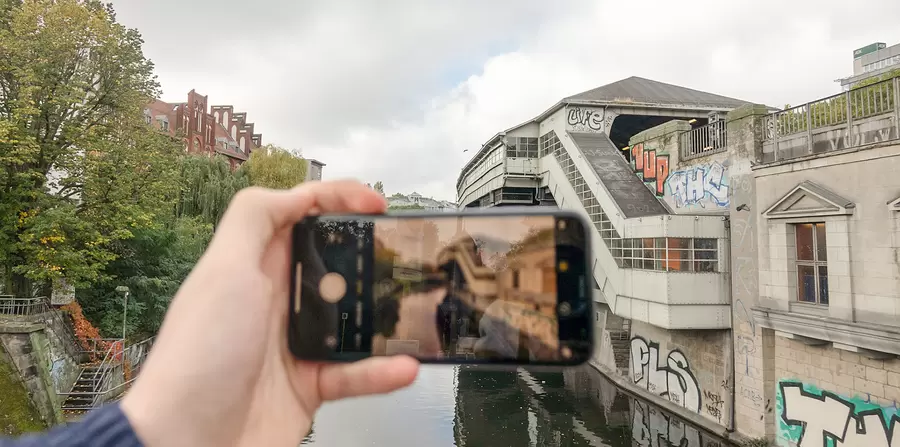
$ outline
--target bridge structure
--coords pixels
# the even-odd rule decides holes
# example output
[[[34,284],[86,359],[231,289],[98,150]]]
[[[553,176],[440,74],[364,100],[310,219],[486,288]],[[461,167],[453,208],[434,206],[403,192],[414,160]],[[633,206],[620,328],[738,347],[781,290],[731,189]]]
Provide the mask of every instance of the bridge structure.
[[[725,218],[728,198],[710,182],[690,180],[676,170],[679,160],[725,149],[724,114],[748,102],[732,98],[637,77],[632,77],[562,99],[535,118],[495,134],[463,168],[456,185],[460,207],[551,205],[581,211],[592,223],[593,258],[591,270],[595,283],[594,300],[621,318],[638,320],[666,329],[726,329],[730,327],[727,264],[719,261],[726,236]],[[630,144],[636,136],[653,136],[669,130],[688,132],[687,140],[695,153],[661,152]]]

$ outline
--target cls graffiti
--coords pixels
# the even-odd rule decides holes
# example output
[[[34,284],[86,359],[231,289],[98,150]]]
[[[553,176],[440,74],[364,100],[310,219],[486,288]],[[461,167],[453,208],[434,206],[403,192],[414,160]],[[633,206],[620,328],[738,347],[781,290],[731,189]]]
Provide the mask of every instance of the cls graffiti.
[[[843,398],[831,392],[818,390],[799,382],[781,381],[779,385],[780,425],[779,438],[798,447],[844,446],[853,447],[900,447],[900,416],[895,409],[881,408],[876,405],[866,403],[858,399],[852,400]]]
[[[689,169],[675,172],[668,179],[666,183],[678,207],[697,205],[705,209],[707,201],[722,208],[729,205],[729,188],[727,184],[727,168],[717,162],[704,166],[699,166]]]
[[[668,441],[668,445],[686,447],[720,447],[720,443],[712,438],[704,439],[704,435],[696,429],[679,421],[669,418],[657,410],[639,401],[634,401],[634,408],[632,416],[632,437],[636,444],[642,447],[656,447],[662,444],[659,440],[664,439]]]
[[[631,371],[633,381],[649,391],[668,398],[672,402],[698,413],[701,411],[701,395],[697,380],[693,374],[686,358],[680,351],[676,350],[671,351],[666,360],[666,366],[659,366],[659,352],[657,343],[649,343],[641,337],[634,337],[631,341]]]

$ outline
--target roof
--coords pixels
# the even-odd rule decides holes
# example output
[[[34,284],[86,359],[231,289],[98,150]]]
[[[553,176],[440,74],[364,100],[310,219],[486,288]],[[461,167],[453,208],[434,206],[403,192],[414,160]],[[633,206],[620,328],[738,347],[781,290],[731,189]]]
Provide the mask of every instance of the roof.
[[[318,160],[309,158],[308,161],[312,164],[313,164],[324,167],[326,164]]]
[[[595,102],[628,104],[633,103],[644,103],[666,105],[689,106],[704,106],[718,108],[735,108],[750,103],[746,101],[638,77],[634,76],[599,87],[565,98],[562,102]]]

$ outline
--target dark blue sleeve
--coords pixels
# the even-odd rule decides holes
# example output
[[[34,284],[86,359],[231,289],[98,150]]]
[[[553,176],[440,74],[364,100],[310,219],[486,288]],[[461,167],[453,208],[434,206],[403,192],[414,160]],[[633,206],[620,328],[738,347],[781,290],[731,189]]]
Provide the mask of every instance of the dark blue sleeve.
[[[55,427],[48,431],[41,433],[27,435],[17,439],[0,439],[0,447],[43,447],[54,446],[77,447],[144,447],[117,402],[97,409],[86,414],[80,421],[66,425]]]

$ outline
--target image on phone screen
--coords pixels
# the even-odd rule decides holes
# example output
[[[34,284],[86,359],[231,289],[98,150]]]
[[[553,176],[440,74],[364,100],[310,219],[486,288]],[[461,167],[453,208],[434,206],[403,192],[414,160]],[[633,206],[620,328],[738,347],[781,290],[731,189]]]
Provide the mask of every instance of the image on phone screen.
[[[561,219],[552,215],[498,216],[447,216],[423,217],[389,216],[309,219],[295,228],[295,284],[305,284],[295,290],[295,330],[311,324],[318,332],[298,337],[294,344],[308,345],[304,351],[318,350],[321,356],[335,359],[374,355],[408,354],[424,360],[533,363],[552,363],[573,358],[572,346],[589,344],[590,299],[584,291],[585,265],[583,230],[577,220]]]

